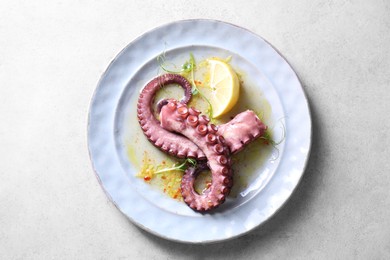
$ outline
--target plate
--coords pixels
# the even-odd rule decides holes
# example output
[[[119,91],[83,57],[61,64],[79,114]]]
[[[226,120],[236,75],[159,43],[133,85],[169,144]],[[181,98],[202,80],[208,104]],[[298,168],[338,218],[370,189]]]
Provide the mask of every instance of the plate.
[[[289,198],[301,179],[307,163],[311,145],[311,121],[308,103],[299,80],[294,71],[282,56],[272,46],[259,36],[238,26],[215,20],[185,20],[167,24],[147,32],[136,39],[123,49],[111,63],[99,81],[91,102],[88,123],[88,145],[91,161],[97,177],[106,194],[122,213],[126,215],[133,223],[149,232],[166,239],[187,243],[205,243],[221,241],[240,236],[259,226],[275,214]],[[132,116],[139,91],[146,83],[156,75],[158,65],[155,59],[163,52],[177,62],[184,60],[190,52],[196,57],[218,56],[223,57],[232,56],[232,65],[245,71],[245,78],[261,91],[272,107],[271,120],[282,121],[286,134],[283,141],[278,147],[279,152],[276,159],[269,160],[256,170],[247,187],[243,188],[235,198],[230,198],[220,207],[212,213],[204,214],[193,212],[185,203],[170,198],[136,176],[137,170],[127,155],[126,147],[129,137],[128,133],[138,128],[138,122]]]

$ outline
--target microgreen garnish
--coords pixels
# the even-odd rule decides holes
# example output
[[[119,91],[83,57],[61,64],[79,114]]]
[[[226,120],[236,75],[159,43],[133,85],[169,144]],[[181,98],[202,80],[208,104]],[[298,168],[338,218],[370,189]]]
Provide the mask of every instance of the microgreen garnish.
[[[258,112],[254,111],[257,117],[262,121],[263,121],[264,116],[264,112],[262,111],[256,111]]]
[[[230,55],[224,60],[227,64],[228,63],[232,60],[232,56]]]
[[[176,163],[171,167],[161,169],[153,173],[158,174],[165,172],[176,171],[185,171],[187,168],[192,167],[196,167],[197,163],[197,161],[193,159],[189,158],[186,158],[181,164],[177,165],[176,164]]]
[[[177,68],[177,67],[174,63],[168,62],[166,58],[165,51],[157,57],[157,61],[161,69],[165,71],[165,72],[177,74],[186,74],[192,72],[194,72],[193,71],[195,67],[195,63],[194,58],[192,54],[190,54],[190,60],[185,62],[180,69],[176,70],[173,70]],[[169,67],[173,67],[173,69],[167,68]]]
[[[272,134],[269,128],[265,132],[259,139],[264,140],[264,143],[268,145],[270,144],[277,152],[277,156],[271,160],[276,160],[279,156],[279,150],[277,146],[282,143],[285,139],[286,135],[286,131],[285,127],[283,123],[282,122],[280,127],[282,132],[282,135],[279,141],[275,141],[272,137]]]
[[[194,57],[192,53],[190,53],[190,57],[189,61],[186,61],[182,66],[182,72],[187,72],[187,73],[191,72],[193,77],[193,73],[196,67],[195,61]]]
[[[161,69],[165,71],[165,72],[177,74],[181,72],[179,71],[172,70],[167,68],[169,65],[174,67],[175,69],[176,67],[176,65],[172,63],[168,62],[167,63],[165,52],[164,50],[158,57],[157,55],[157,61]]]
[[[282,143],[284,140],[286,136],[286,131],[285,126],[279,119],[280,124],[280,128],[282,132],[282,135],[279,141],[277,141],[277,142],[273,140],[271,134],[269,130],[267,129],[264,135],[261,137],[260,138],[265,140],[269,142],[271,145],[276,146]]]
[[[208,108],[206,112],[211,120],[213,119],[213,110],[212,105],[208,99],[205,96],[197,87],[195,81],[194,72],[196,68],[195,58],[194,57],[192,53],[190,53],[190,58],[188,62],[185,62],[190,64],[191,72],[191,77],[192,91],[192,95],[198,95],[208,103]]]
[[[200,92],[199,91],[196,87],[192,89],[192,95],[196,95]]]

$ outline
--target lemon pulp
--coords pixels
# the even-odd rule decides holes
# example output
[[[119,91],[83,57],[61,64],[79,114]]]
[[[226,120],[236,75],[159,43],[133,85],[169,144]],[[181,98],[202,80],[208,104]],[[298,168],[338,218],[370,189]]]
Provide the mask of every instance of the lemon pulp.
[[[210,100],[213,110],[213,118],[217,118],[225,114],[232,109],[238,100],[240,88],[239,80],[236,73],[229,64],[221,60],[217,59],[208,59],[207,61],[209,66],[210,76],[210,82],[209,82],[211,90]]]

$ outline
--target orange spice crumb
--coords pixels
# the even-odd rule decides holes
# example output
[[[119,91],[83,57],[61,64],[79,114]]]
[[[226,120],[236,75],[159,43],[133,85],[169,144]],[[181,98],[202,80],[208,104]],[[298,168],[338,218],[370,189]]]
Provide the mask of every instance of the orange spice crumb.
[[[203,85],[202,84],[202,82],[197,80],[194,80],[194,83],[199,86]]]

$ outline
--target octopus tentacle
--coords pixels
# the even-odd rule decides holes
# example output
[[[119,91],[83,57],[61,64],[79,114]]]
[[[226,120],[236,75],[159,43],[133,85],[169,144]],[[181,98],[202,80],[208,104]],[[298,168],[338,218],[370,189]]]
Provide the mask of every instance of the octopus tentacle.
[[[222,135],[225,139],[226,143],[229,148],[231,153],[234,154],[240,151],[248,144],[257,138],[263,135],[267,128],[265,124],[264,125],[252,110],[248,110],[235,116],[232,120],[225,124],[218,126],[218,134]]]
[[[204,153],[207,158],[207,167],[211,170],[212,180],[211,186],[203,193],[199,194],[195,191],[194,186],[195,180],[199,172],[205,169],[204,166],[196,168],[188,168],[182,179],[181,188],[182,195],[184,200],[190,207],[196,211],[207,211],[215,208],[224,202],[230,192],[232,185],[232,176],[233,172],[231,166],[230,152],[223,137],[218,134],[214,125],[209,124],[209,120],[206,116],[191,114],[187,106],[171,99],[168,104],[163,106],[160,113],[161,125],[166,130],[179,133],[183,135],[196,144]]]
[[[187,104],[191,97],[191,84],[183,77],[176,74],[165,74],[154,79],[147,84],[141,92],[138,100],[137,111],[138,119],[142,129],[147,138],[157,147],[164,151],[169,153],[174,156],[181,158],[191,157],[200,160],[205,159],[204,153],[194,144],[186,138],[171,133],[161,128],[158,120],[154,117],[152,109],[152,102],[158,90],[164,86],[172,83],[176,83],[183,87],[185,91],[185,97],[180,103]],[[224,137],[231,153],[234,154],[240,151],[249,143],[264,134],[266,127],[259,119],[253,111],[248,110],[239,114],[229,122],[218,127],[218,133]],[[168,103],[168,100],[163,100],[158,103],[157,107],[158,113],[162,107]],[[198,116],[201,112],[194,108],[189,108],[189,114]],[[204,120],[204,115],[199,121]]]
[[[184,137],[170,132],[162,128],[159,121],[155,117],[153,113],[152,104],[157,91],[164,86],[173,83],[179,84],[184,90],[184,98],[179,102],[182,104],[188,103],[191,98],[191,84],[182,76],[175,74],[164,74],[164,75],[157,77],[149,82],[142,90],[139,96],[137,107],[137,112],[138,120],[145,135],[151,143],[165,152],[180,158],[194,158],[200,160],[206,159],[206,157],[202,150],[191,141]],[[159,106],[161,107],[166,101]]]

